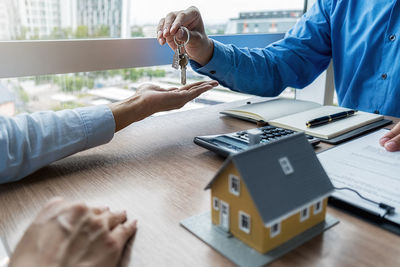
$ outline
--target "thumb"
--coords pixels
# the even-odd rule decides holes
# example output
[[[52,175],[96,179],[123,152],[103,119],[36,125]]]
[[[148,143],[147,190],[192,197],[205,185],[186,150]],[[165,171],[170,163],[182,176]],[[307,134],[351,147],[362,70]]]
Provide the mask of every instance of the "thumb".
[[[393,129],[382,137],[379,142],[380,142],[381,146],[383,146],[389,151],[396,151],[400,150],[400,121]]]

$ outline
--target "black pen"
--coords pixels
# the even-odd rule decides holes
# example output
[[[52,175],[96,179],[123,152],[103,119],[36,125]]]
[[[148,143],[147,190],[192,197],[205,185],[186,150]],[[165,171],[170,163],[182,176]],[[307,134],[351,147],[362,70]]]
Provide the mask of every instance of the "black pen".
[[[358,111],[356,110],[348,110],[350,111],[346,111],[333,114],[317,118],[311,120],[307,122],[306,121],[306,126],[310,128],[310,127],[314,127],[327,124],[328,123],[338,120],[346,118],[353,115]]]

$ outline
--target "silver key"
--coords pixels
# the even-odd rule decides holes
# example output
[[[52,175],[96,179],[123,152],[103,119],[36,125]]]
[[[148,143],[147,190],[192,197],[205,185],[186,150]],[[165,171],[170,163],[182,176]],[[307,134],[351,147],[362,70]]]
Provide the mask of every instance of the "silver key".
[[[181,84],[184,85],[186,84],[186,70],[188,62],[188,57],[186,53],[187,52],[185,52],[181,54],[181,57],[179,63],[181,71]]]
[[[180,53],[180,48],[178,47],[175,51],[175,53],[173,57],[173,61],[172,66],[174,69],[179,69]]]
[[[187,39],[186,41],[182,43],[178,43],[175,36],[174,37],[174,41],[177,47],[173,59],[172,67],[176,69],[180,68],[179,67],[180,65],[181,73],[181,84],[184,85],[186,84],[186,67],[189,61],[189,58],[186,52],[185,46],[189,43],[190,37],[190,33],[188,29],[184,27],[180,28],[185,31],[187,35]]]

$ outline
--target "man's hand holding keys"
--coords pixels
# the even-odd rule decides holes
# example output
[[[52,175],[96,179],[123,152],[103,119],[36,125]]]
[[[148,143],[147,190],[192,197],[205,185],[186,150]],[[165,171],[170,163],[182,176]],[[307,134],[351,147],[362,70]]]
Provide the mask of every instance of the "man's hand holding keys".
[[[181,27],[186,27],[190,32],[190,40],[187,45],[185,45],[186,52],[190,59],[191,59],[202,65],[206,65],[212,57],[214,44],[212,40],[207,37],[204,26],[199,10],[195,7],[189,7],[188,9],[169,13],[166,17],[161,19],[157,28],[157,38],[160,44],[163,45],[167,42],[173,51],[177,51],[177,46],[173,39],[175,35],[178,42],[185,42],[187,39],[187,34]]]
[[[192,6],[185,10],[171,12],[164,18],[160,19],[157,29],[157,39],[162,46],[166,43],[176,52],[177,46],[174,41],[174,37],[175,35],[178,42],[184,42],[187,38],[186,34],[182,27],[186,27],[190,32],[190,40],[185,47],[186,52],[190,59],[191,59],[203,66],[207,64],[210,60],[212,58],[214,47],[213,41],[207,36],[201,16],[200,12],[197,8]],[[398,123],[390,132],[381,138],[380,143],[387,151],[400,151],[400,123]]]

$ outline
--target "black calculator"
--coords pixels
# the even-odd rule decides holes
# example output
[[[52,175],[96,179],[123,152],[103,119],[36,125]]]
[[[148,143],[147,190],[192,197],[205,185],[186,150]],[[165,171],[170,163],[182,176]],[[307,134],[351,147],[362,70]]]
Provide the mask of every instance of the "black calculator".
[[[228,156],[232,153],[238,153],[248,149],[249,147],[249,135],[247,130],[224,134],[220,135],[198,136],[194,138],[194,143],[218,154],[224,157]],[[286,136],[290,136],[298,132],[282,128],[271,126],[265,126],[257,129],[260,130],[261,136],[260,134],[261,139],[260,144],[267,144],[275,141]],[[320,139],[314,137],[306,134],[306,136],[310,144],[314,146],[318,145],[320,143]]]

